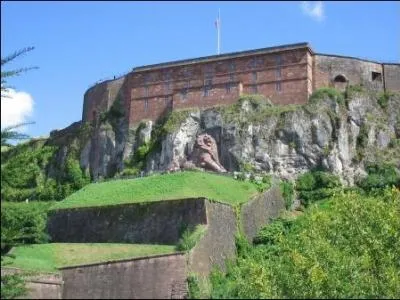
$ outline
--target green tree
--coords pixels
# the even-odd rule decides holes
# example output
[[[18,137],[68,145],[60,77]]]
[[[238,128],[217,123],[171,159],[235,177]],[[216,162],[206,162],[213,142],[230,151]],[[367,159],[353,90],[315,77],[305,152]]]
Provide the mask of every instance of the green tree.
[[[12,77],[14,77],[33,69],[37,69],[37,67],[26,67],[10,70],[4,70],[4,66],[18,57],[34,49],[34,47],[27,47],[3,58],[1,58],[1,99],[8,98],[8,90],[13,86],[9,86],[7,80]],[[14,298],[23,295],[26,291],[23,280],[17,273],[12,275],[1,276],[1,298]],[[1,130],[1,146],[11,146],[7,141],[14,140],[28,139],[30,137],[15,130],[16,129],[25,125],[32,124],[32,123],[22,123],[7,127]],[[3,231],[2,232],[2,249],[3,250]],[[15,245],[11,241],[9,247]],[[1,261],[3,262],[3,251],[2,251]],[[2,228],[3,226],[3,217],[2,219]],[[18,232],[17,228],[13,229]]]
[[[8,89],[12,88],[12,86],[9,86],[7,82],[8,78],[17,76],[23,73],[33,69],[37,69],[39,67],[28,67],[20,68],[12,70],[3,70],[4,66],[8,63],[12,61],[16,58],[34,49],[34,47],[27,47],[13,53],[13,54],[9,55],[4,58],[2,56],[1,61],[1,97],[8,97],[6,93],[7,93]]]
[[[34,49],[34,47],[27,47],[13,53],[13,54],[9,55],[4,58],[2,56],[1,61],[1,98],[8,98],[8,90],[13,86],[9,86],[7,81],[10,77],[14,77],[33,69],[37,69],[39,67],[26,67],[10,70],[3,70],[4,66],[8,63],[12,61],[16,58]],[[14,129],[16,129],[29,124],[33,124],[33,122],[28,123],[22,123],[7,127],[1,130],[1,146],[11,146],[7,141],[14,140],[19,140],[28,139],[29,137],[28,135],[20,133]]]

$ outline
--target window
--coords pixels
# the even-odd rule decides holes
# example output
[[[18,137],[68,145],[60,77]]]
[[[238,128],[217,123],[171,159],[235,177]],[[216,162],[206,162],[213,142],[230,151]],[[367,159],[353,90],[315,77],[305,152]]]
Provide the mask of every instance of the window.
[[[169,93],[171,88],[171,83],[168,81],[169,82],[165,82],[164,85],[164,91],[165,93]]]
[[[276,88],[275,86],[276,90],[276,91],[281,92],[281,82],[276,82]]]
[[[277,54],[279,55],[276,55],[275,59],[276,65],[281,65],[282,63],[282,59],[281,55]]]
[[[186,100],[187,98],[187,94],[190,87],[190,82],[188,81],[185,82],[185,87],[183,88],[181,92],[182,100]]]
[[[263,67],[264,63],[264,59],[261,57],[259,57],[255,59],[255,66],[258,68]]]
[[[203,70],[205,71],[203,71],[204,73],[204,77],[207,78],[212,78],[213,76],[213,66],[211,65],[206,65]]]
[[[145,99],[144,102],[144,110],[147,111],[148,111],[148,105],[149,107],[148,99]]]
[[[151,78],[150,74],[145,74],[143,78],[143,84],[146,84],[144,85],[148,84]]]
[[[256,66],[256,60],[254,56],[248,63],[248,65],[247,65],[249,69],[254,69]]]
[[[372,71],[371,76],[372,81],[377,81],[381,82],[382,80],[382,74],[378,72],[373,72]]]
[[[170,96],[166,96],[165,98],[164,96],[164,103],[166,107],[170,108],[172,105],[172,98]]]
[[[182,100],[186,100],[187,98],[187,89],[185,88],[183,88],[181,92],[181,98]]]
[[[236,68],[234,61],[233,63],[232,61],[229,65],[229,72],[231,73],[235,72]]]
[[[225,89],[226,87],[226,93],[230,93],[231,91],[231,83],[230,82],[226,83]]]
[[[148,97],[149,95],[149,90],[148,86],[145,86],[144,89],[144,97]]]
[[[255,83],[257,82],[257,72],[252,72],[252,82]]]
[[[205,79],[204,84],[204,96],[209,96],[209,92],[212,88],[212,79]]]
[[[279,79],[281,78],[281,68],[279,67],[277,67],[276,72],[276,78]]]
[[[257,85],[253,85],[252,88],[252,93],[254,94],[258,93],[258,90]]]

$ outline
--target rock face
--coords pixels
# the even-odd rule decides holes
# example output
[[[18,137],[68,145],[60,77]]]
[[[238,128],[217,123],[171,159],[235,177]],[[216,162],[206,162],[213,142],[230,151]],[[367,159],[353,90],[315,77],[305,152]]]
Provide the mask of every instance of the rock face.
[[[245,101],[235,117],[227,121],[223,110],[214,108],[190,114],[176,132],[168,134],[162,141],[162,148],[159,155],[154,155],[148,163],[148,171],[162,171],[173,161],[185,161],[192,152],[197,136],[204,133],[211,135],[216,141],[218,147],[221,164],[229,171],[235,171],[245,164],[252,167],[254,171],[272,173],[282,178],[293,179],[299,174],[316,167],[321,167],[338,175],[343,179],[344,183],[353,184],[355,177],[363,174],[362,153],[372,147],[385,148],[389,146],[390,141],[396,134],[396,129],[399,123],[400,101],[399,97],[395,97],[389,102],[392,109],[385,111],[380,108],[375,98],[364,93],[354,94],[346,106],[328,98],[328,97],[313,105],[288,109],[272,107],[264,109],[250,105]],[[360,149],[360,142],[362,138],[366,140],[366,149]],[[258,114],[261,118],[254,119]],[[274,110],[278,112],[268,114]]]
[[[374,151],[389,148],[394,139],[400,138],[400,96],[396,95],[390,97],[384,110],[377,102],[378,97],[361,91],[348,96],[345,104],[326,97],[314,103],[296,107],[290,106],[259,105],[251,101],[242,101],[233,108],[212,108],[204,110],[195,110],[188,113],[181,119],[174,130],[157,137],[151,136],[156,126],[150,121],[144,122],[137,128],[127,128],[126,122],[122,119],[98,125],[80,152],[80,162],[81,168],[90,172],[92,178],[109,177],[124,169],[124,160],[129,159],[141,145],[148,144],[155,138],[160,146],[152,149],[145,158],[145,172],[165,171],[172,167],[182,168],[188,160],[192,160],[196,147],[196,139],[202,134],[210,135],[215,142],[220,165],[229,172],[245,168],[258,172],[274,174],[282,178],[293,179],[303,172],[318,167],[332,172],[340,176],[345,184],[353,184],[356,177],[365,173],[363,164],[366,159],[373,159]],[[394,158],[400,168],[400,154]],[[60,160],[64,157],[60,151]]]

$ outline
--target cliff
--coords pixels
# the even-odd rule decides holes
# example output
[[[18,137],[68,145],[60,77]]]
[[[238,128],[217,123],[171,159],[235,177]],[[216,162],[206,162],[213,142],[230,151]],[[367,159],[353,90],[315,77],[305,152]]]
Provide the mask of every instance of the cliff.
[[[310,169],[319,168],[338,174],[345,184],[352,185],[358,177],[363,176],[366,164],[370,162],[392,162],[400,169],[400,94],[368,91],[359,87],[350,87],[344,93],[330,88],[317,90],[305,105],[274,106],[260,95],[242,96],[235,104],[221,107],[175,111],[156,123],[144,120],[134,128],[130,128],[122,110],[124,106],[116,100],[109,110],[101,115],[97,123],[75,123],[63,130],[52,132],[49,139],[39,143],[32,142],[2,154],[2,198],[20,201],[28,197],[45,200],[53,195],[64,197],[86,184],[89,180],[122,176],[138,176],[142,174],[184,167],[186,161],[191,159],[196,137],[203,132],[210,135],[216,140],[221,164],[229,171],[241,171],[276,175],[282,178],[293,179]],[[22,151],[28,147],[40,150],[49,146],[45,159],[25,157],[29,164],[35,164],[36,179],[27,173],[26,182],[22,182],[24,172],[29,169],[25,163],[17,164],[15,160]],[[17,197],[13,191],[21,189],[25,192]]]

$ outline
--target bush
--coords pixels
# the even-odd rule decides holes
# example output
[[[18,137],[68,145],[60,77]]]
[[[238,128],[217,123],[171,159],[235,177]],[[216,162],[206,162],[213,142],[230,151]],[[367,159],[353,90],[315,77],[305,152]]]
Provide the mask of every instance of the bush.
[[[45,231],[47,219],[47,211],[54,202],[40,202],[18,203],[2,202],[1,209],[1,254],[5,253],[9,251],[11,247],[21,244],[29,244],[44,243],[48,241],[48,237]]]
[[[254,239],[253,243],[256,244],[274,245],[276,244],[281,240],[283,236],[287,234],[291,227],[292,223],[293,222],[287,219],[286,219],[279,218],[275,220],[270,224],[265,226],[259,231],[257,235]]]
[[[392,94],[389,92],[385,91],[378,94],[378,97],[377,102],[380,106],[382,109],[386,109],[388,105],[389,101],[390,98]]]
[[[396,169],[393,165],[387,164],[377,165],[379,164],[371,164],[366,167],[366,169],[368,176],[359,181],[358,185],[363,189],[368,192],[382,193],[380,191],[386,187],[396,186],[400,188],[400,174],[396,170]]]
[[[65,181],[71,184],[73,189],[73,190],[77,190],[90,183],[90,178],[86,177],[81,168],[80,167],[79,161],[71,157],[68,157],[66,163],[66,172]]]
[[[20,297],[26,294],[27,290],[26,286],[25,288],[25,283],[21,275],[17,274],[11,274],[7,275],[1,276],[1,299],[16,299],[14,298]]]
[[[326,98],[328,98],[340,104],[344,104],[344,98],[342,93],[336,89],[334,88],[327,87],[318,89],[310,96],[309,101],[311,103],[317,103]]]
[[[332,200],[327,210],[314,206],[296,219],[287,231],[283,234],[282,224],[277,223],[273,229],[264,233],[266,244],[259,244],[250,248],[245,257],[238,257],[234,263],[228,264],[226,274],[216,271],[211,274],[212,298],[252,298],[256,299],[273,298],[305,299],[324,298],[397,298],[400,293],[400,265],[398,259],[400,255],[400,219],[398,215],[400,203],[400,191],[395,189],[387,189],[378,197],[367,197],[355,193],[341,194]]]
[[[327,198],[333,196],[337,192],[341,191],[342,186],[339,177],[335,175],[331,174],[327,172],[317,171],[312,171],[305,173],[298,178],[296,182],[296,189],[303,204],[308,205],[313,202]]]
[[[290,181],[282,181],[280,184],[280,189],[283,197],[285,201],[285,207],[288,211],[291,207],[294,199],[294,186],[292,182]]]
[[[199,224],[194,227],[194,228],[190,226],[184,230],[183,234],[178,243],[177,248],[176,246],[177,251],[188,251],[193,248],[196,244],[202,237],[205,234],[206,230],[206,226],[204,225]]]

